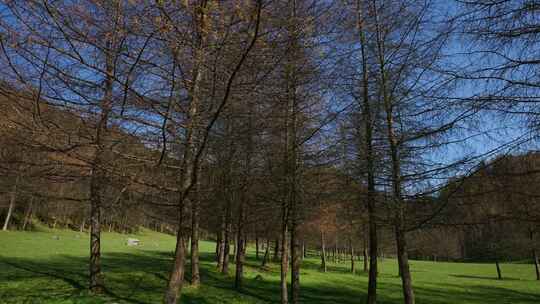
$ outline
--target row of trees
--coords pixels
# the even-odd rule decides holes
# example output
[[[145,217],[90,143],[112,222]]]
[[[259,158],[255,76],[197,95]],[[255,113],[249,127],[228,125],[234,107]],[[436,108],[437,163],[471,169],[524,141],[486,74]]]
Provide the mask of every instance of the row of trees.
[[[193,285],[200,285],[198,241],[202,236],[216,239],[216,261],[221,272],[229,273],[231,247],[234,243],[235,288],[242,289],[247,241],[266,244],[263,263],[267,263],[271,243],[281,266],[281,303],[299,303],[301,259],[307,246],[321,251],[322,269],[326,270],[327,251],[333,246],[334,256],[347,252],[353,272],[355,259],[361,249],[365,271],[369,271],[368,303],[376,303],[378,257],[384,251],[397,257],[405,304],[415,302],[408,256],[479,257],[473,252],[488,247],[498,253],[489,258],[498,260],[508,242],[503,236],[520,234],[525,220],[533,254],[538,221],[535,194],[518,190],[521,180],[508,177],[508,169],[497,173],[497,183],[484,176],[477,162],[535,140],[536,128],[538,24],[535,17],[539,8],[525,1],[457,1],[453,3],[408,0],[323,2],[313,1],[152,1],[80,1],[75,3],[40,0],[4,1],[0,4],[1,82],[1,151],[2,189],[7,198],[4,231],[12,221],[25,230],[35,218],[54,227],[61,225],[90,232],[90,289],[97,294],[105,288],[101,272],[100,237],[102,229],[126,232],[141,226],[177,235],[174,261],[163,302],[176,303],[180,298],[188,257]],[[496,116],[528,128],[525,133],[501,133],[484,148],[477,145],[499,128],[490,123]],[[452,230],[461,249],[435,247],[432,238]],[[512,216],[512,230],[499,223],[510,220],[508,210],[527,213]],[[538,172],[526,169],[512,175],[532,176]],[[480,190],[487,185],[499,185],[487,194]]]

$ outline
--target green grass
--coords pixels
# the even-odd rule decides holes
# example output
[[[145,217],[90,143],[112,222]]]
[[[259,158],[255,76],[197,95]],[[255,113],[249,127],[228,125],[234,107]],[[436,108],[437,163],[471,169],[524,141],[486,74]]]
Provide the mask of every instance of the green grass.
[[[143,242],[139,247],[128,247],[124,244],[128,236],[115,233],[105,233],[102,238],[103,266],[108,293],[100,297],[92,297],[86,292],[87,283],[88,235],[71,231],[42,229],[37,232],[0,232],[0,303],[159,303],[171,264],[174,245],[174,237],[145,230],[135,236]],[[502,264],[504,280],[497,280],[494,265],[412,261],[411,264],[417,303],[433,304],[446,303],[531,303],[540,303],[540,282],[535,281],[533,265],[519,264]],[[234,291],[232,271],[230,276],[220,275],[215,269],[213,259],[214,243],[201,241],[202,273],[202,286],[193,289],[187,282],[183,290],[182,303],[279,303],[279,267],[275,264],[264,270],[259,267],[259,262],[254,259],[253,252],[249,252],[245,289],[241,291]],[[320,273],[318,258],[305,259],[301,273],[302,303],[363,303],[366,295],[367,277],[363,272],[353,275],[348,272],[348,263],[330,264],[329,273]],[[395,260],[386,259],[382,262],[379,283],[379,303],[401,303],[401,289]]]

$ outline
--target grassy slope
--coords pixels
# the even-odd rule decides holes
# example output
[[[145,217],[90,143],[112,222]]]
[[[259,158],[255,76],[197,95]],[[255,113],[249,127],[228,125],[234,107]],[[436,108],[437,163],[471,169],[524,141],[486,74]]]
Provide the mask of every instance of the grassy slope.
[[[128,236],[114,233],[105,233],[102,240],[103,264],[108,290],[104,297],[90,297],[86,291],[88,235],[66,230],[44,230],[40,232],[0,232],[0,303],[159,303],[170,265],[174,241],[173,237],[148,231],[144,231],[136,236],[143,244],[138,247],[126,247],[125,242]],[[533,265],[513,264],[502,264],[504,281],[495,280],[495,266],[488,264],[439,263],[412,261],[412,267],[417,303],[433,304],[444,303],[540,303],[540,282],[534,281]],[[202,271],[202,286],[196,289],[186,285],[181,303],[276,303],[279,299],[279,266],[274,264],[267,270],[260,269],[251,252],[248,261],[246,286],[242,292],[233,291],[233,276],[225,276],[215,272],[215,265],[212,261],[213,243],[201,241]],[[362,303],[366,293],[367,277],[363,272],[355,275],[347,273],[348,263],[330,266],[330,272],[325,274],[318,271],[319,261],[315,258],[304,261],[302,273],[302,303]],[[400,283],[397,273],[395,260],[385,259],[382,263],[379,288],[380,303],[399,303],[401,298]],[[52,236],[59,236],[58,240]]]

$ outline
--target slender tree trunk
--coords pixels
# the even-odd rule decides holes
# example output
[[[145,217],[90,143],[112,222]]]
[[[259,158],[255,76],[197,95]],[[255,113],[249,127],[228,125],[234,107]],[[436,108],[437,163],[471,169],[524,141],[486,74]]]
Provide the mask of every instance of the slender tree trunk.
[[[295,304],[299,303],[300,287],[300,270],[302,258],[301,259],[303,250],[302,250],[298,235],[299,234],[298,227],[296,210],[296,206],[293,206],[291,232],[291,290],[291,303]]]
[[[164,298],[164,304],[176,304],[180,298],[182,285],[183,285],[185,268],[186,250],[186,235],[183,227],[184,221],[184,206],[182,198],[181,201],[181,205],[179,208],[179,214],[176,245],[175,251],[175,255],[174,264],[169,278],[168,285]]]
[[[406,240],[405,236],[401,227],[396,227],[396,238],[398,258],[398,264],[400,272],[402,283],[404,299],[404,303],[409,304],[414,304],[415,302],[414,294],[412,286],[412,281],[408,259],[407,252],[407,247]]]
[[[191,200],[192,205],[191,230],[191,286],[197,286],[200,284],[199,263],[199,201],[198,196]]]
[[[15,183],[10,194],[10,202],[7,215],[6,216],[3,227],[2,231],[7,231],[8,229],[9,224],[14,208],[16,200],[18,183],[19,183],[19,176],[17,176]]]
[[[226,222],[225,215],[224,213],[221,217],[221,228],[219,232],[218,253],[218,263],[217,268],[221,271],[222,271],[224,263],[225,257],[225,248],[226,228]]]
[[[500,266],[498,258],[497,260],[496,258],[495,263],[497,272],[497,276],[499,280],[502,280],[502,278],[503,280],[501,271]]]
[[[244,212],[245,214],[244,207],[244,198],[241,198],[239,206],[238,224],[237,243],[236,265],[235,278],[235,288],[238,290],[242,289],[243,285],[243,269],[245,261],[245,252],[244,248],[245,244],[244,225]]]
[[[368,265],[369,261],[368,254],[368,248],[366,247],[364,247],[363,252],[363,270],[364,272],[368,272],[369,271],[369,267]]]
[[[326,250],[325,245],[326,247],[325,240],[325,234],[323,230],[321,230],[321,269],[323,272],[327,272],[326,252]]]
[[[366,40],[364,30],[364,15],[362,8],[361,1],[357,0],[357,7],[358,17],[357,23],[360,45],[362,64],[362,109],[364,124],[365,157],[367,178],[367,194],[366,198],[368,210],[369,232],[369,272],[368,289],[367,304],[375,304],[377,295],[377,273],[378,275],[377,262],[378,245],[377,234],[377,227],[375,209],[375,188],[374,165],[373,140],[372,136],[373,126],[371,107],[369,97],[368,64],[366,49]]]
[[[532,250],[533,256],[533,262],[535,267],[536,279],[540,281],[540,273],[539,260],[538,255],[536,249],[534,249]]]
[[[270,241],[268,238],[266,241],[266,245],[265,252],[262,263],[262,267],[265,267],[267,263],[269,258],[270,245]]]
[[[288,246],[287,242],[288,238],[287,211],[287,205],[282,206],[282,220],[281,243],[281,262],[280,271],[281,269],[280,278],[281,304],[287,304],[288,302],[287,275],[289,262],[288,255]]]
[[[90,220],[90,263],[89,267],[90,271],[90,290],[94,293],[103,293],[103,281],[101,273],[100,246],[101,224],[101,202],[97,178],[93,177],[91,183],[91,191],[90,189],[91,197]]]
[[[220,231],[216,233],[216,239],[215,254],[215,258],[216,262],[219,262],[220,248],[221,244],[221,233]],[[218,269],[219,267],[219,263],[218,264]]]
[[[236,263],[237,251],[237,242],[238,236],[236,232],[234,234],[234,240],[232,242],[233,249],[232,250],[232,260],[235,264]]]
[[[26,212],[22,228],[22,230],[26,230],[27,225],[31,222],[34,197],[32,196],[28,207]]]
[[[350,253],[351,269],[351,273],[355,274],[356,270],[355,269],[355,258],[354,247],[351,238],[350,243]]]
[[[104,83],[104,96],[101,102],[100,107],[101,113],[96,128],[96,132],[94,140],[95,148],[93,161],[91,165],[90,182],[90,263],[89,267],[90,273],[90,291],[94,293],[102,293],[104,288],[101,270],[101,255],[100,247],[101,225],[101,204],[102,186],[105,177],[103,173],[103,157],[106,147],[104,140],[107,130],[110,112],[112,111],[115,56],[112,49],[115,44],[112,32],[106,42],[107,46],[105,53],[105,65],[106,75]]]
[[[256,260],[259,260],[259,239],[257,234],[255,235],[255,239],[256,255]]]
[[[363,244],[363,270],[364,272],[368,272],[369,270],[368,265],[369,261],[368,254],[368,230],[366,225],[364,223],[364,227]]]
[[[231,226],[231,203],[229,199],[227,202],[226,211],[225,228],[226,226],[225,233],[224,241],[223,266],[221,272],[224,274],[228,274],[229,269],[230,251]]]
[[[334,247],[333,252],[333,259],[334,263],[339,263],[338,246],[339,236],[337,231],[336,230],[336,235]]]
[[[535,268],[536,280],[539,280],[540,282],[540,268],[538,255],[535,244],[535,233],[534,228],[529,228],[529,235],[532,248],[532,253],[533,263]]]
[[[278,259],[280,249],[279,246],[280,242],[279,239],[275,239],[274,245],[273,260],[274,261],[278,261],[279,257]]]
[[[80,233],[83,233],[85,229],[86,220],[86,216],[85,218],[84,216],[80,226]]]
[[[10,202],[7,214],[4,223],[2,231],[7,231],[14,207],[15,201],[15,196],[12,191],[12,193],[10,196]]]

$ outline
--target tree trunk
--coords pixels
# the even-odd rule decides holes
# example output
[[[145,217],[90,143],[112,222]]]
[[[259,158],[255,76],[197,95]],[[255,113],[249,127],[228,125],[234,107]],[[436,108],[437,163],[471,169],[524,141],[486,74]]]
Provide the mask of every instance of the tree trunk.
[[[243,286],[243,268],[245,261],[245,251],[244,249],[245,241],[243,238],[243,236],[239,236],[237,248],[236,262],[235,281],[235,287],[237,290],[241,290]]]
[[[238,290],[242,289],[243,285],[243,269],[245,261],[245,252],[244,248],[245,244],[244,227],[244,203],[243,197],[240,201],[239,208],[238,226],[237,241],[236,267],[235,276],[235,288]]]
[[[228,274],[229,269],[228,271],[230,256],[230,249],[231,227],[231,222],[230,224],[231,218],[231,204],[229,199],[227,202],[226,211],[225,228],[226,226],[225,232],[224,243],[223,264],[221,271],[224,274]]]
[[[265,267],[267,263],[269,258],[270,245],[270,241],[268,238],[266,241],[266,245],[265,252],[262,263],[262,267]]]
[[[238,207],[238,231],[236,249],[236,269],[234,281],[234,287],[238,290],[242,289],[244,280],[245,247],[244,221],[245,212],[244,207],[245,202],[243,196],[240,200],[240,204]]]
[[[535,268],[536,280],[539,280],[540,282],[540,269],[539,260],[535,245],[535,232],[534,228],[529,228],[529,234],[530,240],[532,247],[532,253],[533,263]]]
[[[29,205],[25,214],[24,222],[23,223],[22,230],[26,230],[28,223],[31,223],[32,211],[33,204],[34,198],[32,195]]]
[[[80,233],[83,233],[85,229],[86,218],[84,216],[80,226]]]
[[[499,260],[497,259],[496,258],[495,262],[497,273],[497,278],[500,280],[504,279],[502,277],[501,268],[500,270]]]
[[[333,262],[335,263],[339,263],[338,246],[339,237],[338,232],[336,232],[336,236],[335,241],[333,252]]]
[[[101,201],[98,184],[99,182],[96,177],[93,177],[91,183],[91,191],[90,189],[91,197],[90,220],[90,263],[89,267],[90,273],[90,290],[94,293],[103,293],[103,281],[101,271],[100,248],[101,222]]]
[[[257,234],[255,235],[255,239],[256,255],[256,260],[259,260],[259,239]]]
[[[368,262],[369,264],[368,251],[368,237],[367,239],[368,234],[368,230],[366,225],[364,224],[363,247],[363,270],[364,272],[368,272],[369,271]]]
[[[10,194],[10,202],[7,215],[6,216],[3,227],[2,231],[7,231],[8,229],[9,223],[12,215],[16,200],[18,183],[19,183],[19,176],[17,176],[15,183]]]
[[[181,295],[181,291],[184,279],[185,266],[186,252],[186,237],[185,232],[183,228],[184,216],[184,206],[182,202],[179,208],[179,215],[176,244],[174,264],[170,275],[166,292],[165,291],[164,302],[166,304],[176,304]]]
[[[412,286],[412,281],[409,264],[407,252],[407,247],[405,235],[400,227],[396,227],[396,238],[398,259],[398,263],[402,284],[404,299],[404,303],[409,304],[414,304],[415,302],[414,294]]]
[[[534,248],[533,251],[533,262],[535,267],[536,279],[539,280],[540,280],[540,271],[539,260],[537,252]]]
[[[279,250],[279,246],[280,242],[279,239],[275,239],[274,244],[273,261],[278,261],[279,257],[278,259],[280,248]]]
[[[375,180],[374,171],[373,134],[373,125],[370,101],[369,96],[368,63],[366,49],[366,40],[363,26],[364,16],[360,0],[357,0],[357,14],[358,12],[357,25],[359,34],[360,52],[362,63],[362,113],[364,125],[365,160],[367,179],[367,192],[366,201],[368,209],[369,233],[369,253],[370,257],[367,303],[372,304],[376,304],[377,288],[377,273],[378,275],[377,262],[378,245],[377,236],[377,226],[375,216]]]
[[[237,233],[234,233],[234,239],[232,245],[233,245],[232,254],[232,260],[235,264],[236,263],[237,251],[237,240],[238,236]]]
[[[354,274],[355,274],[355,261],[354,257],[355,257],[354,253],[354,249],[353,244],[351,239],[350,242],[350,253],[351,269],[351,273]]]
[[[191,228],[191,286],[197,286],[200,284],[199,263],[199,200],[196,194],[195,197],[191,201],[192,205]]]
[[[193,7],[193,14],[195,19],[194,28],[196,35],[195,42],[196,46],[193,58],[194,63],[192,73],[191,86],[189,89],[189,94],[190,100],[188,112],[189,122],[185,142],[185,148],[183,154],[182,163],[179,174],[180,185],[179,220],[177,235],[176,254],[167,289],[165,293],[164,300],[165,304],[174,304],[180,299],[185,270],[186,246],[185,242],[188,237],[184,231],[183,222],[184,210],[191,188],[197,185],[198,159],[203,151],[199,141],[199,130],[200,124],[199,120],[200,90],[203,74],[202,68],[204,60],[204,48],[206,44],[206,28],[207,24],[206,5],[206,1],[202,1]]]
[[[287,213],[286,206],[282,206],[282,220],[281,243],[281,249],[280,280],[281,304],[287,304],[288,302],[287,280],[288,266],[289,262],[288,261],[288,247],[287,243],[288,237]]]
[[[368,272],[369,271],[368,262],[369,264],[368,252],[368,248],[364,248],[363,251],[363,270],[364,272]]]
[[[326,252],[325,236],[324,231],[321,231],[321,269],[323,272],[327,272]]]
[[[303,251],[300,243],[299,236],[298,222],[296,211],[296,206],[293,206],[291,231],[291,290],[291,303],[295,304],[299,303],[300,287],[300,270],[302,258],[302,253]]]
[[[226,227],[226,223],[225,216],[224,213],[221,217],[221,225],[219,233],[218,242],[218,246],[217,251],[218,249],[217,257],[218,263],[217,268],[218,268],[220,272],[223,268],[224,261],[225,257],[225,243]]]

